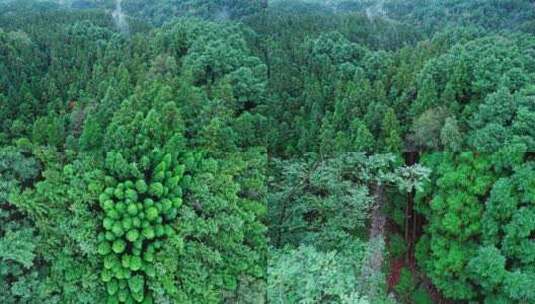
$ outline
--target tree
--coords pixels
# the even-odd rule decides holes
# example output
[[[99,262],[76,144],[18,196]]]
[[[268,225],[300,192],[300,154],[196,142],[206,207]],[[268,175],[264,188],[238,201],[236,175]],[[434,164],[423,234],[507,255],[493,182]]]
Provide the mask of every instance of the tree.
[[[321,252],[310,246],[301,246],[297,249],[273,250],[268,269],[270,279],[268,289],[268,303],[318,302],[325,298],[329,298],[332,303],[348,303],[363,304],[370,303],[366,297],[360,296],[359,283],[352,274],[354,268],[359,266],[356,259],[350,259],[335,252]]]
[[[328,156],[332,155],[340,151],[337,150],[336,139],[337,136],[335,128],[331,122],[329,116],[325,116],[322,122],[321,128],[320,141],[320,150],[321,154]]]
[[[352,124],[352,133],[354,134],[353,138],[353,147],[354,151],[370,152],[374,151],[375,143],[373,136],[368,129],[364,123],[360,119],[355,119]]]
[[[103,137],[102,130],[101,126],[97,120],[93,115],[89,115],[86,119],[84,123],[84,127],[79,139],[79,143],[81,151],[90,151],[97,148],[101,147]]]
[[[383,210],[392,211],[393,222],[413,228],[419,272],[429,278],[447,300],[493,303],[534,303],[533,202],[533,154],[535,150],[535,68],[534,11],[529,0],[465,1],[373,1],[270,1],[223,0],[130,0],[121,2],[131,30],[128,36],[118,32],[108,13],[116,7],[110,0],[47,1],[0,1],[0,295],[4,303],[217,303],[314,302],[337,303],[389,303],[382,262],[386,250],[395,251],[395,242],[385,243],[385,231]],[[430,302],[418,277],[405,270],[395,291],[402,302]],[[408,160],[420,163],[403,167],[399,153],[411,149]],[[407,253],[412,257],[412,240],[408,237]],[[413,211],[412,191],[417,191],[416,207]]]
[[[529,147],[533,146],[533,142],[528,122],[535,111],[532,107],[528,105],[532,99],[529,87],[512,95],[507,88],[500,87],[497,92],[488,95],[484,102],[480,105],[471,122],[473,130],[470,134],[469,141],[476,149],[481,151],[492,152],[496,151],[505,144],[516,143],[523,143]]]
[[[483,103],[479,105],[478,111],[474,116],[472,123],[474,128],[480,128],[486,124],[492,123],[505,126],[510,125],[511,122],[514,116],[517,101],[514,99],[519,98],[511,95],[508,89],[501,87],[495,93],[488,95]]]
[[[427,78],[423,81],[422,86],[420,91],[418,91],[418,95],[416,100],[411,109],[413,117],[417,117],[429,109],[436,107],[439,100],[435,80]]]
[[[443,153],[435,153],[428,156],[422,162],[434,170],[430,182],[416,197],[416,209],[426,216],[428,223],[425,227],[427,238],[423,238],[418,246],[416,257],[419,263],[430,277],[435,285],[449,298],[467,300],[477,298],[479,294],[479,289],[465,269],[471,259],[477,256],[478,240],[483,234],[481,219],[485,211],[480,199],[488,194],[496,178],[489,156],[477,155],[471,152],[463,152],[459,154]]]
[[[447,116],[447,111],[443,108],[434,108],[426,111],[415,119],[412,126],[412,139],[416,146],[422,149],[436,150],[439,147],[441,138],[440,137],[441,129]]]
[[[399,153],[403,150],[402,144],[402,140],[400,136],[400,129],[399,122],[393,109],[389,108],[387,111],[383,120],[382,135],[385,141],[385,152]]]
[[[485,297],[489,300],[497,298],[503,301],[518,303],[534,301],[535,295],[531,292],[524,290],[525,283],[534,277],[531,266],[535,260],[534,251],[529,239],[535,228],[532,218],[534,211],[531,203],[535,201],[535,197],[530,189],[535,180],[534,162],[522,163],[523,153],[515,152],[510,152],[508,160],[513,169],[512,175],[503,177],[496,181],[486,202],[486,208],[482,218],[483,238],[483,243],[489,245],[480,248],[480,253],[472,259],[469,265],[475,281],[485,290]]]
[[[441,130],[440,135],[440,139],[442,145],[446,151],[455,152],[460,152],[463,146],[463,141],[462,134],[460,133],[456,118],[454,117],[448,117],[445,121],[444,125]]]

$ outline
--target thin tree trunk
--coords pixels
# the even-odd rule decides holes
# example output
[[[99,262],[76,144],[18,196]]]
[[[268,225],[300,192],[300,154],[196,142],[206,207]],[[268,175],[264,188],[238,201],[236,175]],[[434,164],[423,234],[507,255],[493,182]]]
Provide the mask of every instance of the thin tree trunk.
[[[407,246],[406,261],[411,269],[414,265],[414,244],[417,238],[416,231],[418,225],[417,220],[417,216],[414,210],[414,205],[415,191],[414,188],[411,192],[407,193],[407,203],[405,213],[405,239]],[[411,152],[406,152],[405,157],[406,165],[412,166],[417,162],[418,154],[417,152]]]

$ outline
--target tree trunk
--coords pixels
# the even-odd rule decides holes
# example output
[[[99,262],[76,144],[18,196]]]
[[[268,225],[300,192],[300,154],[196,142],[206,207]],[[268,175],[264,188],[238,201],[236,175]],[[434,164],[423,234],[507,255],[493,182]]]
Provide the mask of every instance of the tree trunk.
[[[414,188],[411,192],[407,193],[407,201],[405,213],[405,240],[407,245],[407,249],[406,258],[407,265],[412,268],[415,264],[414,257],[414,244],[417,237],[417,230],[419,224],[414,209],[414,202],[415,192]],[[414,165],[417,161],[418,157],[418,152],[411,152],[405,152],[405,157],[406,165],[410,166]]]

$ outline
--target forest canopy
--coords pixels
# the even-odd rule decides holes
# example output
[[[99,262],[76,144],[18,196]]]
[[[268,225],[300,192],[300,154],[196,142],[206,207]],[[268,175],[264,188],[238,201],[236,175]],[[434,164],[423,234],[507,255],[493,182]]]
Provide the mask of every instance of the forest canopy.
[[[0,303],[177,303],[181,304],[308,303],[350,304],[387,303],[535,303],[535,5],[529,0],[417,0],[252,0],[63,0],[0,0]]]

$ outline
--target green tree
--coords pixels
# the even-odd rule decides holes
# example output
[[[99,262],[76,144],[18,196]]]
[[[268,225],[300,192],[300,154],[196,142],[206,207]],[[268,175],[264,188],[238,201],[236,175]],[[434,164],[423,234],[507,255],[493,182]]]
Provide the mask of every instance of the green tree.
[[[417,202],[416,207],[426,218],[428,223],[425,227],[427,238],[421,240],[417,256],[418,262],[430,277],[435,285],[448,297],[455,299],[475,299],[479,294],[479,290],[465,269],[471,259],[477,255],[478,240],[483,234],[481,219],[485,210],[480,198],[487,196],[496,178],[492,168],[492,164],[488,156],[481,156],[467,151],[456,155],[449,153],[435,153],[424,158],[423,163],[434,170],[430,182],[416,197]]]
[[[387,111],[383,120],[382,135],[384,139],[385,143],[385,152],[400,153],[403,149],[402,145],[403,145],[400,133],[400,127],[399,122],[393,109],[390,107]]]
[[[375,143],[373,136],[368,129],[364,123],[360,119],[355,119],[352,124],[352,132],[354,135],[353,143],[353,147],[354,151],[370,152],[374,151]]]
[[[524,289],[526,282],[533,278],[532,265],[535,258],[533,247],[530,243],[529,239],[535,228],[532,218],[534,211],[531,203],[535,200],[531,186],[535,181],[533,162],[522,163],[523,153],[509,151],[507,161],[513,170],[511,175],[500,178],[494,185],[486,202],[486,208],[482,218],[483,238],[483,244],[488,244],[480,248],[479,254],[470,261],[469,266],[474,279],[483,288],[486,300],[500,299],[507,302],[518,303],[533,301],[535,295],[531,292]]]
[[[102,132],[103,132],[102,128],[97,120],[93,115],[89,115],[86,119],[84,123],[84,127],[79,139],[79,143],[81,151],[90,151],[97,148],[101,147],[103,136]]]
[[[439,147],[441,138],[440,136],[442,127],[447,116],[447,111],[441,107],[427,110],[413,121],[411,138],[416,146],[422,149],[436,150]]]
[[[446,151],[457,152],[461,151],[463,144],[463,140],[462,135],[459,129],[457,121],[454,117],[448,117],[445,121],[444,125],[440,132],[440,139],[442,145]]]

